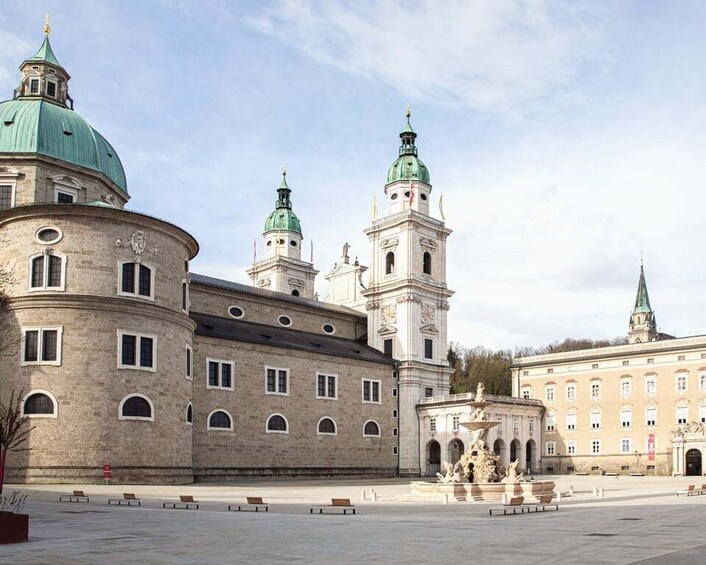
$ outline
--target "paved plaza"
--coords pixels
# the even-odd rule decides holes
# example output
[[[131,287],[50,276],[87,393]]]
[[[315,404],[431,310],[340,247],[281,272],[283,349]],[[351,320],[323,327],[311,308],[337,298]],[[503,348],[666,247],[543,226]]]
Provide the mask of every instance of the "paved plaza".
[[[574,496],[561,499],[560,511],[490,518],[487,510],[498,504],[449,502],[412,496],[409,480],[327,481],[266,481],[176,486],[24,485],[20,488],[31,496],[25,511],[31,515],[30,543],[0,546],[0,563],[24,564],[185,563],[420,563],[569,564],[703,564],[706,560],[706,496],[676,497],[676,491],[692,483],[701,484],[701,478],[558,476],[556,489],[565,492],[573,485]],[[349,497],[359,510],[357,515],[310,515],[309,505],[328,502],[331,497]],[[243,502],[246,496],[262,496],[271,506],[268,513],[226,512],[227,504]],[[181,494],[190,494],[201,503],[200,510],[162,510],[162,502],[175,499]],[[124,492],[135,492],[142,500],[142,508],[108,506],[107,500]],[[88,504],[58,503],[58,496],[82,488],[91,497]],[[376,492],[378,501],[362,500],[361,491]],[[593,499],[593,486],[605,489],[603,499]]]

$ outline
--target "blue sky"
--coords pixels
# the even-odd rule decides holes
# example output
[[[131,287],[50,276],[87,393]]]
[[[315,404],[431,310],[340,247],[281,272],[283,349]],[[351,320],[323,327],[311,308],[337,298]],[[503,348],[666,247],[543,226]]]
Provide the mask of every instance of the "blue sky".
[[[70,86],[77,110],[116,147],[126,169],[132,209],[164,218],[189,230],[202,244],[194,271],[245,282],[255,237],[261,254],[261,227],[273,206],[284,163],[306,240],[313,239],[318,293],[326,295],[325,275],[338,259],[344,241],[365,265],[370,251],[362,230],[369,224],[371,195],[381,201],[386,170],[396,157],[405,104],[411,102],[421,159],[429,166],[435,195],[443,192],[447,223],[453,230],[448,249],[448,284],[455,292],[449,322],[450,338],[469,346],[509,347],[542,344],[566,337],[612,337],[625,334],[643,251],[651,299],[661,330],[682,336],[706,332],[702,227],[706,182],[706,33],[706,3],[645,1],[573,2],[489,0],[396,2],[288,1],[17,1],[0,0],[0,98],[9,98],[19,79],[18,65],[41,45],[44,13],[52,14],[52,48],[72,76]]]

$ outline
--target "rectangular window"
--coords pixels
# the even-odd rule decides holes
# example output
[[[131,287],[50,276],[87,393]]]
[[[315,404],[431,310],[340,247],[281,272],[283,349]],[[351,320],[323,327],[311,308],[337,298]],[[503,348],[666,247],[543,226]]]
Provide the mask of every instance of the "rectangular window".
[[[687,374],[685,373],[681,373],[677,375],[676,385],[677,391],[678,392],[686,392],[687,390]]]
[[[337,376],[333,375],[317,374],[317,398],[337,399]]]
[[[532,417],[530,417],[528,421],[528,428],[530,433],[534,432],[534,418]]]
[[[431,339],[425,338],[424,341],[424,358],[427,359],[433,359],[433,340]]]
[[[393,388],[392,391],[392,395],[393,397],[397,397],[398,391],[398,389],[397,388]]]
[[[47,96],[54,98],[56,97],[57,90],[57,86],[56,82],[49,80],[47,80],[46,85],[46,92]]]
[[[397,418],[398,414],[396,409],[394,410],[393,411],[393,418]]]
[[[685,355],[679,355],[677,359],[679,361],[685,361]]]
[[[398,431],[397,428],[393,428],[393,436],[397,437],[396,436],[398,435]]]
[[[188,312],[189,301],[188,298],[188,284],[185,280],[182,283],[182,309],[184,312]]]
[[[623,360],[622,363],[623,366],[628,366],[629,364],[629,360]]]
[[[701,423],[706,423],[706,406],[699,406],[699,419]]]
[[[631,438],[622,438],[621,441],[621,453],[624,454],[629,454],[632,452],[631,443]]]
[[[629,379],[625,379],[621,381],[621,397],[626,398],[631,396],[631,382]]]
[[[701,392],[706,391],[706,373],[700,373],[699,376],[699,388]]]
[[[647,408],[645,412],[645,422],[647,426],[655,426],[656,424],[656,418],[657,412],[656,408]]]
[[[592,454],[600,454],[601,448],[601,441],[599,440],[592,440],[591,445],[591,450]]]
[[[266,394],[275,394],[288,395],[288,383],[289,369],[283,368],[276,368],[266,367]]]
[[[554,431],[556,428],[556,423],[555,416],[553,415],[547,415],[546,420],[546,431]]]
[[[656,393],[656,377],[648,377],[645,381],[645,391],[646,395],[651,396],[655,395]]]
[[[600,383],[592,383],[591,386],[591,399],[595,401],[600,400]]]
[[[688,419],[688,407],[684,406],[680,406],[678,407],[677,408],[677,424],[686,424]]]
[[[452,419],[452,431],[459,431],[460,427],[460,421],[459,416],[453,416]]]
[[[632,410],[624,409],[622,410],[621,411],[621,427],[625,428],[632,427]]]
[[[576,442],[574,441],[568,441],[567,444],[567,454],[572,455],[576,454]]]
[[[398,453],[398,448],[397,446],[393,446],[393,455],[397,455]]]
[[[531,392],[529,388],[525,388],[523,389],[522,390],[522,398],[525,399],[530,399]]]
[[[30,79],[30,94],[39,94],[39,79]]]
[[[234,386],[233,382],[234,368],[235,363],[231,361],[212,359],[207,359],[207,388],[212,389],[234,390]]]
[[[56,202],[59,204],[70,204],[74,203],[75,199],[74,195],[67,192],[57,191],[56,192]]]
[[[647,363],[649,364],[653,364],[654,362],[654,358],[647,358]]]
[[[123,295],[143,297],[144,298],[153,299],[154,273],[153,269],[145,265],[131,262],[124,262],[120,264],[120,290],[119,294]]]
[[[157,340],[156,336],[140,334],[118,330],[118,357],[119,361],[118,368],[129,368],[154,371],[156,370],[156,350]]]
[[[430,418],[429,422],[430,428],[430,432],[436,432],[437,430],[436,422],[436,418]]]
[[[522,372],[523,376],[527,376],[529,375],[529,371],[526,370]]]
[[[433,393],[434,391],[432,387],[425,387],[424,390],[424,395],[426,398],[433,397]]]
[[[554,402],[555,390],[554,386],[546,386],[545,391],[545,395],[547,403],[548,402]]]
[[[596,363],[594,364],[592,364],[592,369],[598,369],[599,367],[600,366]]]
[[[384,339],[383,342],[383,352],[385,356],[392,358],[393,356],[393,339]]]
[[[556,443],[552,441],[548,441],[547,443],[546,441],[546,454],[550,456],[551,456],[555,455],[556,451]]]
[[[186,354],[186,379],[192,379],[193,371],[193,353],[192,348],[187,344],[185,348]]]
[[[363,402],[380,403],[380,380],[373,380],[363,379],[362,384],[362,390]]]
[[[55,365],[57,366],[61,364],[61,343],[62,327],[54,327],[50,328],[22,328],[22,342],[21,365],[40,364]]]
[[[0,211],[10,209],[13,205],[13,186],[9,185],[0,185]]]
[[[30,265],[30,290],[52,289],[53,290],[63,290],[63,270],[64,262],[61,256],[50,254],[45,254],[32,258]]]
[[[599,429],[601,426],[601,413],[599,412],[595,412],[591,413],[591,428],[594,429]]]
[[[513,434],[514,433],[519,433],[520,427],[520,418],[516,416],[513,416],[512,421]]]
[[[566,415],[566,429],[572,431],[576,430],[577,415],[574,413],[569,413],[567,414]]]
[[[553,368],[548,368],[547,371],[547,373],[551,374],[551,372],[552,374],[554,369]]]
[[[572,402],[576,401],[576,385],[574,384],[569,384],[566,389],[566,393],[567,401]]]

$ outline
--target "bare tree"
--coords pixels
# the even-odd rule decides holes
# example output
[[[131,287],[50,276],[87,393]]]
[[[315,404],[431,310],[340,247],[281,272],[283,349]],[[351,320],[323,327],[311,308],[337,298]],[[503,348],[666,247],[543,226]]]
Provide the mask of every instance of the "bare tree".
[[[31,448],[22,446],[29,434],[35,426],[29,427],[29,418],[22,415],[22,410],[21,405],[23,393],[19,392],[16,396],[13,389],[6,404],[0,399],[0,494],[2,494],[6,456],[8,451],[26,451]]]

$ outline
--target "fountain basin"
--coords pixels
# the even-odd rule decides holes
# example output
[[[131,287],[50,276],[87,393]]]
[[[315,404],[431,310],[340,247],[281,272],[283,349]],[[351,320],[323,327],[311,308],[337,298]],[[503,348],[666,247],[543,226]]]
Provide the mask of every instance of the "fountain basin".
[[[554,493],[555,483],[551,481],[533,481],[510,483],[445,483],[417,481],[411,483],[413,494],[441,494],[447,494],[456,498],[471,501],[500,502],[505,494],[507,497],[522,496],[529,502],[543,495]]]

